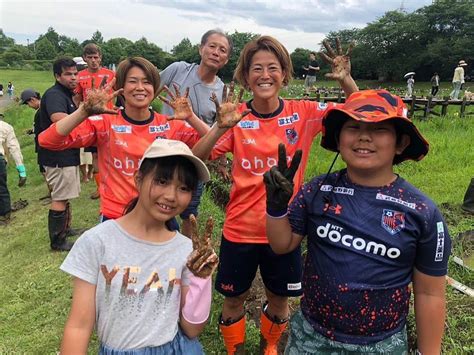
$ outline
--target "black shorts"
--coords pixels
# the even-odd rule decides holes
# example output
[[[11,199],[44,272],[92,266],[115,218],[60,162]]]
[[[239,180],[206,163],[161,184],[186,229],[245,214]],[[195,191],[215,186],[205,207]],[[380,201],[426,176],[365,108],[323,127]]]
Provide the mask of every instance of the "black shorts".
[[[45,169],[43,165],[39,164],[38,167],[39,165],[39,169],[40,173],[44,174],[45,173]]]
[[[84,148],[84,152],[97,153],[97,147],[95,146],[89,146],[91,147],[86,147]]]
[[[228,240],[222,235],[219,257],[220,261],[216,278],[215,289],[224,296],[231,297],[235,297],[240,295],[247,291],[251,286],[256,274],[257,268],[260,267],[260,272],[265,287],[273,293],[280,296],[295,297],[302,295],[302,288],[301,284],[302,274],[302,260],[300,246],[288,254],[278,255],[273,252],[269,244],[243,243],[236,243]]]

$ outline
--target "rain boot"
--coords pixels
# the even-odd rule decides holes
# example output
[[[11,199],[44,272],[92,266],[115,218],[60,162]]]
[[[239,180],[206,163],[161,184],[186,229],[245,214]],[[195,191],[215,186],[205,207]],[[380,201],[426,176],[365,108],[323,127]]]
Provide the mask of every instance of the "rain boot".
[[[72,215],[72,211],[70,206],[70,202],[66,202],[66,228],[65,226],[66,233],[66,237],[76,236],[80,235],[86,231],[88,229],[84,228],[71,228]]]
[[[278,347],[279,341],[288,324],[288,318],[284,319],[280,319],[274,316],[272,318],[267,312],[268,303],[263,305],[260,320],[260,354],[265,355],[278,355]]]
[[[48,226],[50,241],[50,245],[52,250],[59,251],[69,251],[72,247],[73,243],[67,242],[66,239],[66,233],[65,229],[67,216],[67,211],[61,211],[49,210],[48,222]]]
[[[245,313],[240,319],[236,320],[230,320],[224,321],[221,314],[219,324],[219,328],[224,340],[225,346],[227,350],[227,355],[236,355],[245,354],[244,341],[245,343],[245,322],[246,324]]]
[[[0,217],[0,226],[4,226],[8,225],[8,224],[11,220],[11,214],[10,212],[5,215],[1,216]]]
[[[470,183],[466,191],[464,198],[463,203],[461,207],[464,211],[472,213],[474,213],[474,178],[472,178]]]

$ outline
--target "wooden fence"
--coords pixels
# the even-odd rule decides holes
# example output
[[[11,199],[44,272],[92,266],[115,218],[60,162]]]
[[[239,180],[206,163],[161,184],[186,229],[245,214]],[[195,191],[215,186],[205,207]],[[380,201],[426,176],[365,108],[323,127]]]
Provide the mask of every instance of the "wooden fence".
[[[409,117],[415,117],[416,112],[421,112],[421,116],[416,116],[422,119],[427,119],[429,115],[444,116],[448,113],[448,106],[459,106],[459,117],[465,117],[469,115],[474,115],[474,110],[469,110],[469,106],[474,107],[474,100],[469,100],[465,97],[461,100],[453,100],[446,96],[441,99],[435,98],[430,96],[426,97],[419,97],[413,96],[411,97],[401,97],[404,103],[407,105]],[[288,100],[296,99],[299,100],[303,99],[312,101],[325,102],[334,102],[341,103],[345,102],[345,96],[343,91],[338,88],[333,88],[329,89],[315,91],[314,96],[306,96],[298,98],[288,98]]]

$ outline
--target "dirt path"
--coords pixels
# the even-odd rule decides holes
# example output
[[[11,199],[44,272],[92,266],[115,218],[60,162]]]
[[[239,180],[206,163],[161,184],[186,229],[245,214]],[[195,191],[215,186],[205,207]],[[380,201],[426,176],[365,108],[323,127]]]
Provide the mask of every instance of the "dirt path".
[[[10,99],[9,97],[4,95],[3,97],[0,97],[0,112],[3,113],[6,107],[11,104],[15,102],[15,101]]]

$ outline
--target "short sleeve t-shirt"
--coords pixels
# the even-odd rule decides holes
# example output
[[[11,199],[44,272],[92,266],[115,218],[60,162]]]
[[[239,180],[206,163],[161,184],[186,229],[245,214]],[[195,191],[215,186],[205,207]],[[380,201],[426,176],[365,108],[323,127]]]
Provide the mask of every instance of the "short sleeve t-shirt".
[[[315,178],[301,188],[289,207],[289,219],[293,232],[308,238],[308,255],[306,259],[303,280],[304,295],[301,301],[302,312],[316,331],[336,341],[358,344],[373,343],[384,339],[401,330],[405,324],[409,306],[411,281],[414,267],[422,273],[432,276],[445,276],[451,243],[446,224],[435,204],[417,189],[400,177],[390,184],[382,187],[367,187],[354,184],[348,180],[346,170],[331,174],[323,182],[324,176]]]
[[[44,94],[41,101],[39,121],[37,135],[53,124],[50,117],[55,113],[64,113],[68,115],[72,113],[77,109],[72,99],[72,92],[62,85],[56,82],[56,84],[47,90]],[[76,166],[80,165],[80,160],[79,149],[68,149],[60,151],[51,151],[44,147],[40,146],[38,150],[38,160],[41,165],[51,167],[59,167]]]
[[[302,161],[293,181],[297,190],[302,183],[311,145],[315,136],[322,130],[322,117],[329,104],[319,103],[311,101],[281,100],[279,109],[268,117],[253,111],[242,119],[236,126],[226,132],[215,145],[211,154],[211,160],[228,152],[233,153],[233,163],[232,167],[233,181],[230,193],[230,200],[226,208],[226,216],[223,232],[224,237],[232,242],[243,243],[268,243],[266,232],[266,193],[262,175],[278,162],[278,143],[283,143],[286,148],[288,164],[298,148],[303,151]],[[241,111],[251,107],[251,103],[245,103],[240,106]]]
[[[314,69],[309,68],[309,66],[314,67],[319,67],[319,63],[315,60],[311,60],[310,62],[309,60],[308,67],[309,69],[307,75],[310,76],[316,76],[317,71]]]
[[[66,147],[78,147],[97,146],[99,157],[99,172],[101,180],[100,189],[100,203],[101,213],[109,218],[119,218],[123,213],[125,208],[131,200],[137,196],[133,173],[138,169],[140,160],[144,152],[155,139],[172,139],[181,141],[192,147],[200,137],[197,131],[184,121],[178,120],[168,121],[166,116],[150,111],[150,118],[144,121],[137,121],[127,116],[124,109],[117,114],[107,114],[90,117],[78,126],[66,137],[59,135],[55,128],[46,132],[43,138],[43,145],[56,149],[62,149]]]
[[[220,78],[217,76],[213,84],[207,84],[202,82],[198,74],[198,69],[199,65],[194,63],[179,62],[175,62],[160,72],[161,85],[165,85],[169,87],[172,92],[174,92],[174,88],[173,84],[176,84],[181,94],[184,95],[186,88],[190,89],[189,94],[189,98],[191,102],[194,113],[203,121],[210,126],[215,122],[216,116],[216,108],[214,103],[209,99],[213,93],[217,96],[219,102],[221,101],[224,84]],[[172,116],[173,112],[172,108],[164,104],[162,109],[162,113],[168,116]]]
[[[101,342],[110,347],[120,349],[137,349],[149,346],[157,346],[170,342],[177,333],[180,310],[181,286],[189,284],[190,273],[186,266],[187,257],[192,251],[192,243],[190,239],[177,232],[175,237],[166,242],[156,243],[140,240],[129,234],[115,221],[109,220],[84,233],[76,242],[60,268],[69,274],[96,286],[96,327],[98,336]]]

